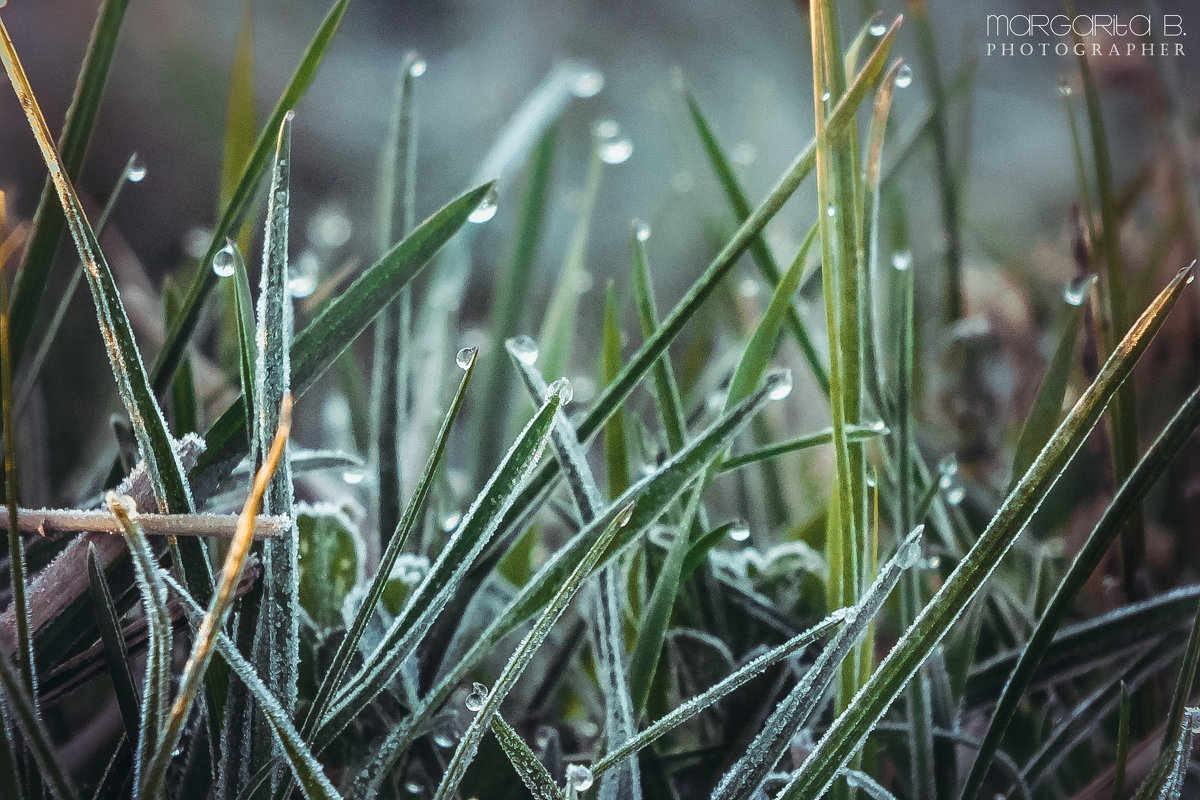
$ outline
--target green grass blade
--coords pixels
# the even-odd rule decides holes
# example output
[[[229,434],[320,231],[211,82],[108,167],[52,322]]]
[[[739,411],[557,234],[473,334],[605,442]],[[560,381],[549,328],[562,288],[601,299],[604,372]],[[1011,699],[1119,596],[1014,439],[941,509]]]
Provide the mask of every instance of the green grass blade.
[[[1191,752],[1191,734],[1195,732],[1197,723],[1200,719],[1195,710],[1186,707],[1193,691],[1200,654],[1200,608],[1197,608],[1193,623],[1180,665],[1166,720],[1166,731],[1159,760],[1166,767],[1169,761],[1172,766],[1169,770],[1174,777],[1166,783],[1182,789],[1182,774],[1186,771]],[[1172,741],[1176,730],[1182,731],[1182,737],[1178,744]],[[1168,756],[1173,743],[1178,751]]]
[[[459,587],[468,568],[494,534],[500,519],[515,499],[542,453],[549,438],[555,414],[563,401],[563,393],[554,391],[534,416],[474,502],[420,585],[414,592],[379,644],[366,660],[364,666],[336,698],[334,706],[323,726],[333,720],[336,730],[348,722],[388,683],[401,663],[412,653]]]
[[[251,458],[255,470],[267,463],[267,454],[280,426],[282,405],[291,388],[292,301],[288,291],[288,241],[290,190],[291,132],[293,114],[287,112],[279,128],[272,174],[263,249],[263,264],[257,309],[254,425]],[[298,578],[298,532],[293,525],[287,534],[267,540],[262,547],[263,589],[254,659],[266,683],[290,715],[294,709],[297,693],[297,666],[299,662]],[[262,503],[264,513],[291,517],[293,506],[293,487],[287,454],[271,478]]]
[[[759,381],[771,363],[785,319],[793,308],[791,299],[797,288],[804,273],[810,251],[818,230],[815,224],[809,230],[790,266],[778,281],[762,318],[746,346],[740,361],[730,381],[727,396],[727,403],[735,402],[748,394]]]
[[[1079,295],[1074,294],[1079,287],[1073,284],[1067,288],[1067,314],[1059,340],[1036,396],[1026,424],[1023,428],[1015,451],[1013,465],[1013,485],[1019,476],[1023,475],[1058,426],[1071,372],[1070,368],[1075,358],[1078,335],[1082,323],[1087,296],[1094,281],[1093,276]]]
[[[157,797],[162,788],[160,774],[156,782],[148,782],[150,764],[159,745],[170,697],[170,664],[172,645],[171,621],[166,606],[166,588],[155,557],[139,525],[132,516],[137,510],[123,505],[126,500],[110,492],[107,498],[109,508],[123,528],[123,534],[133,558],[135,576],[141,596],[148,630],[148,649],[136,749],[134,782],[138,796]]]
[[[659,327],[659,322],[650,270],[646,250],[650,229],[646,223],[635,222],[631,234],[631,245],[634,299],[644,340],[652,339]],[[686,418],[680,393],[668,355],[666,351],[653,365],[654,394],[663,422],[668,444],[672,453],[682,449],[686,440]],[[609,377],[609,382],[617,376]]]
[[[465,371],[450,407],[444,419],[425,467],[411,497],[400,522],[390,538],[371,584],[321,684],[301,730],[308,740],[328,709],[329,704],[345,675],[389,579],[396,561],[419,518],[422,508],[447,445],[450,431],[460,411],[477,362],[474,354]]]
[[[604,431],[604,450],[607,472],[609,496],[618,496],[630,485],[629,458],[626,444],[627,440],[624,415],[620,411],[607,422]],[[619,370],[621,365],[621,329],[618,313],[618,303],[614,285],[611,280],[607,287],[604,310],[604,325],[602,337],[600,372],[600,384],[608,384]]]
[[[24,741],[47,782],[48,787],[59,800],[77,800],[79,795],[66,770],[59,766],[61,762],[55,752],[51,738],[34,708],[33,700],[7,654],[0,652],[0,690],[6,699],[5,708],[16,720],[24,735]],[[21,797],[18,792],[12,797]]]
[[[380,536],[386,538],[400,523],[403,491],[399,432],[403,419],[407,417],[412,291],[406,288],[396,300],[380,314],[375,324],[375,342],[371,407],[374,435],[372,441],[376,478],[376,515]],[[413,227],[415,196],[416,146],[414,99],[415,66],[425,64],[411,51],[401,64],[389,126],[380,160],[378,199],[379,252],[384,254],[393,242],[397,218],[401,232],[406,235]]]
[[[826,732],[780,800],[815,800],[827,789],[839,769],[853,756],[870,730],[975,595],[1011,545],[1098,420],[1107,402],[1129,373],[1189,281],[1192,267],[1182,269],[1138,320],[1056,432],[1012,493],[1007,497],[982,534],[851,703]]]
[[[257,349],[254,339],[256,327],[253,309],[254,305],[250,287],[247,268],[238,246],[230,238],[226,246],[234,260],[234,297],[236,309],[236,326],[239,355],[238,359],[240,384],[242,391],[242,405],[245,411],[245,431],[250,432],[254,430],[255,388],[257,381],[255,375],[255,365]],[[247,438],[247,448],[252,442]]]
[[[551,775],[526,742],[503,718],[498,710],[491,719],[490,727],[520,779],[536,800],[560,800],[558,787]]]
[[[820,431],[773,443],[743,454],[731,456],[721,462],[718,469],[720,473],[741,468],[757,462],[778,457],[786,454],[833,443],[833,428],[827,428]],[[888,434],[888,429],[877,424],[870,426],[846,426],[847,442],[865,442]]]
[[[1161,475],[1170,461],[1200,424],[1200,389],[1196,389],[1171,420],[1118,491],[1088,537],[1060,582],[1024,648],[998,700],[962,794],[963,798],[973,798],[980,791],[992,753],[999,745],[1023,695],[1058,629],[1070,611],[1078,594],[1120,532],[1133,510]]]
[[[25,111],[26,116],[48,168],[74,240],[84,265],[96,308],[98,320],[121,397],[131,420],[160,511],[165,513],[191,511],[190,491],[160,408],[155,399],[113,276],[100,249],[50,134],[6,28],[0,20],[0,58]]]
[[[618,539],[610,549],[610,556],[631,544],[677,502],[686,487],[707,468],[708,464],[769,400],[771,395],[785,379],[782,375],[772,375],[758,392],[718,419],[652,474],[644,477],[606,507],[600,515],[556,551],[504,609],[473,642],[465,655],[450,667],[424,699],[422,705],[388,741],[388,746],[398,752],[410,744],[431,715],[506,636],[531,619],[548,603],[554,591],[578,565],[592,542],[632,499],[638,498],[631,521],[622,528]]]
[[[684,98],[702,145],[737,222],[741,224],[752,215],[750,204],[727,157],[717,141],[712,129],[691,92],[685,89]],[[790,291],[781,300],[779,312],[787,322],[815,379],[824,393],[829,392],[829,375],[798,309],[792,302]],[[783,276],[761,232],[749,244],[750,252],[765,280],[778,291]]]
[[[263,127],[232,194],[213,233],[213,238],[204,256],[200,259],[195,276],[187,294],[180,319],[167,333],[166,340],[153,369],[153,385],[156,392],[162,392],[171,380],[188,341],[199,319],[204,302],[215,285],[217,278],[211,268],[213,259],[224,245],[227,238],[234,235],[247,211],[274,152],[278,132],[286,115],[297,105],[310,84],[332,38],[348,7],[349,0],[336,0],[309,44],[296,69]]]
[[[337,800],[340,796],[329,781],[322,767],[308,748],[277,699],[263,683],[254,668],[241,654],[234,643],[226,634],[218,632],[215,641],[215,648],[232,670],[247,687],[266,717],[281,748],[285,760],[305,795],[313,800]],[[177,581],[165,574],[164,581],[183,603],[187,612],[197,626],[201,624],[206,612]]]
[[[450,800],[454,797],[463,776],[502,701],[531,662],[552,628],[593,570],[620,529],[629,523],[633,512],[633,502],[629,502],[592,542],[584,558],[557,589],[553,597],[504,667],[460,741],[435,794],[434,800]]]
[[[593,213],[599,192],[605,164],[600,155],[602,144],[594,134],[583,192],[575,225],[564,262],[544,317],[539,343],[540,359],[544,373],[551,375],[563,375],[569,367],[581,287],[588,278],[585,267]]]
[[[242,0],[226,110],[221,171],[220,195],[218,210],[228,207],[236,194],[244,167],[251,159],[254,152],[256,132],[255,54],[252,0]],[[236,236],[238,247],[244,249],[249,246],[250,227],[244,224]],[[225,238],[233,236],[232,229]]]
[[[866,589],[858,603],[840,611],[844,623],[798,683],[779,704],[742,757],[724,774],[713,793],[713,800],[745,799],[753,796],[789,746],[793,737],[821,703],[829,687],[840,672],[842,663],[854,650],[906,570],[912,568],[920,558],[921,548],[920,540],[925,528],[921,524],[908,535],[891,560],[880,569],[877,579]]]
[[[749,681],[759,676],[770,667],[793,655],[826,633],[835,629],[845,622],[844,614],[839,613],[828,617],[816,625],[750,661],[706,691],[682,703],[618,748],[607,753],[592,766],[593,774],[598,776],[615,764],[639,751],[676,728],[699,715]]]
[[[469,215],[483,200],[491,189],[491,184],[485,184],[464,194],[438,211],[369,268],[349,287],[326,305],[321,311],[295,338],[291,347],[292,393],[299,397],[321,376],[428,262],[447,240],[465,224]],[[195,475],[214,474],[230,467],[242,451],[239,447],[245,442],[243,405],[239,398],[217,421],[206,435],[207,448],[197,465]]]
[[[531,154],[526,181],[521,197],[513,250],[496,284],[490,339],[492,352],[499,352],[506,339],[518,333],[522,323],[539,245],[542,241],[546,215],[548,192],[554,157],[557,128],[553,126],[544,133]],[[480,415],[473,440],[477,443],[476,486],[486,481],[488,467],[499,458],[506,432],[504,424],[497,424],[497,420],[508,421],[512,410],[509,388],[510,374],[502,358],[486,359],[482,367],[483,396],[492,398],[496,406],[496,415]]]
[[[119,620],[119,613],[111,595],[103,569],[96,559],[94,545],[89,543],[88,560],[89,581],[93,603],[93,609],[100,632],[119,710],[123,720],[127,741],[135,741],[139,729],[140,711],[136,686],[129,664],[125,642]]]
[[[1124,681],[1122,681],[1119,705],[1119,712],[1117,746],[1114,767],[1113,800],[1121,800],[1124,796],[1125,780],[1129,747],[1130,697]]]
[[[104,0],[98,13],[58,143],[66,178],[72,184],[79,179],[118,41],[120,29],[129,0]],[[53,260],[62,232],[65,218],[57,197],[55,181],[48,178],[43,188],[33,220],[34,228],[13,287],[12,308],[12,347],[14,368],[20,363],[38,315],[39,307],[47,285]]]

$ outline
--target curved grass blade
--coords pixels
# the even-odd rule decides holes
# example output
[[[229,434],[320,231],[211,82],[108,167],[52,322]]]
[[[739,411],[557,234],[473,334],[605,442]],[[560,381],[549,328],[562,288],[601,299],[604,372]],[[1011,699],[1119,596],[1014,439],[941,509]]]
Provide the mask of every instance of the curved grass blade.
[[[458,588],[468,568],[494,534],[500,519],[513,502],[542,453],[551,431],[555,413],[563,401],[563,393],[556,391],[549,396],[527,426],[472,505],[421,584],[414,592],[377,647],[367,658],[363,668],[338,695],[328,719],[334,730],[339,730],[355,716],[391,681],[402,662],[410,656]]]
[[[328,709],[329,704],[345,675],[373,613],[383,593],[395,563],[417,521],[435,474],[446,448],[450,431],[459,413],[476,366],[476,355],[473,355],[466,369],[417,485],[401,520],[388,543],[367,593],[322,682],[301,729],[302,734],[309,739]]]
[[[286,713],[276,698],[260,680],[253,666],[241,655],[233,641],[225,634],[218,631],[214,644],[216,649],[232,670],[247,687],[266,717],[281,747],[284,758],[305,795],[313,800],[337,800],[340,796],[326,777],[323,768],[306,746]],[[206,612],[170,574],[162,578],[183,604],[188,614],[197,626],[201,625]]]
[[[845,622],[845,614],[834,613],[814,626],[752,660],[704,692],[678,706],[619,747],[606,754],[591,766],[593,775],[598,776],[615,764],[639,751],[676,728],[697,716],[749,681],[757,677],[773,665],[795,654],[824,634],[835,629]]]
[[[750,204],[730,164],[692,93],[685,89],[684,98],[703,147],[737,222],[743,224],[751,215]],[[790,328],[813,375],[823,392],[829,393],[829,370],[823,363],[798,308],[792,303],[790,291],[780,302],[779,312]],[[784,274],[777,265],[764,237],[759,233],[749,245],[750,253],[767,283],[778,290]]]
[[[258,139],[213,233],[213,239],[200,262],[184,303],[179,320],[167,333],[165,342],[152,371],[153,387],[156,392],[162,392],[170,382],[188,341],[198,321],[204,302],[216,283],[216,277],[211,268],[212,261],[229,237],[233,236],[245,215],[274,152],[278,133],[286,114],[296,106],[312,81],[328,46],[349,5],[349,0],[337,0],[332,6],[305,51],[300,62],[259,134]]]
[[[129,666],[127,649],[119,620],[119,613],[111,595],[103,569],[97,561],[94,544],[88,543],[88,564],[89,580],[93,602],[93,609],[100,632],[119,710],[124,724],[126,741],[135,741],[139,728],[140,712],[135,681]]]
[[[400,523],[403,491],[399,432],[403,419],[408,415],[408,390],[412,302],[410,289],[406,288],[395,301],[381,313],[376,321],[371,410],[374,431],[372,460],[376,468],[376,516],[380,536],[386,538]],[[379,181],[377,187],[378,203],[379,253],[385,253],[395,239],[393,233],[398,216],[401,233],[406,234],[412,229],[414,220],[416,154],[414,95],[414,67],[420,59],[410,51],[401,63],[387,134],[380,160]]]
[[[962,798],[973,798],[980,791],[992,754],[999,745],[1015,713],[1021,697],[1031,681],[1055,634],[1069,612],[1078,593],[1122,529],[1128,517],[1165,469],[1170,461],[1200,424],[1200,389],[1196,389],[1174,416],[1115,495],[1060,582],[1024,648],[999,698],[962,793]]]
[[[491,624],[477,636],[466,654],[450,667],[413,713],[389,739],[387,745],[396,752],[402,751],[415,739],[434,712],[443,705],[453,692],[504,638],[536,615],[585,555],[590,542],[636,497],[632,520],[622,528],[609,553],[610,557],[631,544],[663,515],[679,498],[687,486],[705,469],[712,458],[732,440],[765,404],[783,379],[772,374],[761,389],[717,420],[651,475],[645,476],[604,509],[603,513],[557,550]],[[317,748],[326,745],[336,727],[329,724],[316,736]]]
[[[293,339],[290,356],[293,394],[298,398],[310,387],[371,323],[382,310],[427,263],[449,238],[465,224],[469,215],[486,197],[493,185],[486,184],[469,191],[452,201],[424,222],[369,268],[349,287],[323,307],[320,313]],[[230,468],[240,453],[240,443],[245,441],[243,404],[239,398],[217,421],[206,435],[206,448],[193,474],[211,480]]]
[[[793,452],[833,443],[833,428],[828,428],[823,430],[767,445],[749,452],[728,457],[719,464],[717,472],[725,472],[740,468],[756,462],[774,458]],[[848,442],[863,442],[889,434],[888,429],[877,423],[869,426],[846,425],[846,437]]]
[[[24,734],[24,741],[40,770],[40,774],[47,782],[47,786],[59,800],[77,800],[79,795],[67,772],[61,766],[50,737],[34,708],[32,697],[25,687],[8,654],[0,651],[0,689],[6,700],[6,710],[16,721]],[[14,797],[21,797],[18,792]]]
[[[513,728],[505,720],[497,710],[490,722],[491,729],[520,779],[536,800],[560,800],[559,788],[546,768],[529,746]]]
[[[609,496],[620,495],[631,484],[624,413],[619,412],[604,426],[604,448]],[[621,367],[621,327],[619,318],[617,297],[614,283],[610,280],[607,287],[604,309],[604,319],[599,370],[600,383],[608,383]]]
[[[291,398],[285,395],[278,417],[279,423],[271,448],[257,474],[238,520],[237,531],[229,546],[220,583],[194,637],[193,646],[179,683],[179,688],[144,782],[145,786],[156,787],[163,781],[184,725],[210,663],[216,638],[228,618],[237,585],[240,581],[254,533],[258,513],[263,504],[269,483],[284,458],[284,449],[290,429]]]
[[[0,58],[23,108],[46,164],[84,266],[96,308],[98,320],[122,401],[131,419],[159,510],[163,513],[192,511],[191,493],[160,408],[155,399],[114,279],[67,174],[5,26],[0,19]]]
[[[67,180],[72,183],[79,179],[118,41],[120,30],[129,0],[104,0],[98,12],[58,143],[62,166]],[[65,220],[62,206],[57,202],[55,181],[49,176],[44,185],[33,219],[33,230],[13,287],[12,306],[12,347],[14,370],[20,363],[38,315]]]
[[[135,576],[140,592],[148,630],[148,650],[135,757],[134,782],[137,796],[156,797],[161,786],[147,782],[150,764],[159,745],[170,695],[170,661],[172,646],[171,622],[166,607],[166,588],[155,557],[140,527],[132,517],[137,508],[124,505],[132,499],[110,492],[106,498],[109,509],[123,527],[123,534],[133,558]]]
[[[1079,331],[1083,320],[1088,291],[1096,279],[1093,275],[1076,302],[1074,293],[1078,287],[1068,286],[1067,314],[1059,340],[1036,396],[1026,424],[1023,428],[1015,451],[1012,471],[1013,475],[1011,489],[1019,477],[1025,473],[1058,425],[1071,371],[1070,367],[1075,357],[1075,349]]]
[[[794,735],[819,706],[842,667],[842,663],[852,652],[869,627],[905,571],[914,566],[920,557],[924,525],[919,525],[908,535],[891,560],[880,569],[877,578],[866,590],[857,604],[842,611],[844,624],[797,684],[779,704],[745,753],[722,777],[713,794],[713,800],[743,800],[754,795],[789,745]]]
[[[591,544],[584,558],[558,588],[550,602],[516,649],[485,698],[482,706],[462,737],[435,795],[433,800],[452,800],[464,774],[501,703],[534,657],[552,628],[598,563],[619,530],[630,522],[635,501],[630,501]]]
[[[825,791],[839,769],[854,755],[868,732],[982,586],[1095,425],[1107,403],[1151,341],[1190,278],[1192,266],[1181,269],[1130,330],[1012,493],[1008,496],[982,534],[851,703],[826,732],[780,800],[815,800]]]

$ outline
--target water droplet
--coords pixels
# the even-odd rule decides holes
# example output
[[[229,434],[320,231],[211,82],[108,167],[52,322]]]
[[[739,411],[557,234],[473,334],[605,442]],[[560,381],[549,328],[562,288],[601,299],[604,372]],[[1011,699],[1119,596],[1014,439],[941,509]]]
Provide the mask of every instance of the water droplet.
[[[600,727],[593,720],[585,720],[577,724],[576,728],[578,735],[584,738],[589,739],[593,738],[599,735],[600,731]]]
[[[731,158],[736,163],[745,166],[754,163],[757,157],[757,151],[754,145],[747,141],[741,141],[735,145],[731,152]]]
[[[912,69],[909,65],[905,64],[901,66],[896,75],[895,82],[895,86],[902,89],[910,86],[913,81],[913,73]]]
[[[827,89],[825,89],[822,94],[821,97],[822,102],[828,102],[831,96],[831,92]]]
[[[938,472],[942,477],[958,475],[959,470],[959,465],[955,453],[949,453],[938,461]]]
[[[193,227],[185,233],[182,244],[182,248],[186,255],[196,259],[202,258],[206,253],[213,236],[213,230],[202,227]]]
[[[946,502],[953,506],[959,506],[965,498],[966,491],[964,486],[958,484],[947,489],[945,494]]]
[[[1059,96],[1066,97],[1071,96],[1073,89],[1067,78],[1064,77],[1059,83],[1057,88]]]
[[[876,432],[883,433],[888,431],[886,423],[882,420],[876,420],[870,424],[871,430]]]
[[[395,579],[408,586],[415,586],[423,580],[430,568],[430,562],[427,556],[403,553],[398,556],[390,574],[390,578]]]
[[[604,88],[605,80],[603,73],[596,70],[587,70],[577,76],[571,86],[571,90],[574,95],[579,98],[589,98],[595,96]]]
[[[568,764],[566,771],[566,778],[568,786],[580,791],[585,791],[591,788],[593,784],[594,778],[590,768],[581,764]]]
[[[538,751],[545,751],[557,735],[556,729],[548,725],[542,724],[537,727],[533,742],[534,749]]]
[[[836,215],[836,210],[834,204],[829,204],[826,209],[826,215],[831,218]]]
[[[573,395],[573,392],[568,378],[559,378],[551,383],[547,388],[543,399],[548,402],[553,398],[557,397],[560,407],[564,407],[570,403]]]
[[[471,346],[460,349],[456,355],[456,363],[458,367],[464,370],[469,369],[474,362],[478,352],[478,347]]]
[[[342,478],[345,483],[349,485],[360,485],[366,480],[366,474],[365,470],[355,468],[343,470]]]
[[[744,521],[738,520],[732,524],[728,534],[731,540],[738,542],[743,542],[747,541],[750,535],[749,527]]]
[[[467,696],[464,702],[467,709],[472,712],[477,712],[482,709],[489,693],[488,687],[477,682],[472,684],[472,690]]]
[[[887,26],[880,22],[872,24],[869,30],[870,34],[877,37],[882,36],[887,30]]]
[[[457,512],[452,512],[445,517],[441,523],[442,530],[447,533],[453,532],[458,526],[462,519],[462,514]]]
[[[127,177],[130,182],[135,183],[141,182],[147,176],[147,168],[144,162],[135,154],[134,154],[128,167],[127,172]]]
[[[775,371],[770,375],[768,380],[773,384],[769,390],[768,395],[769,399],[774,400],[781,400],[786,398],[791,394],[793,387],[792,373],[790,369],[784,369]]]
[[[913,258],[910,250],[905,249],[894,252],[892,256],[892,264],[895,269],[899,271],[905,271],[911,268]]]
[[[921,558],[922,552],[921,544],[917,539],[902,545],[896,556],[898,566],[904,569],[909,569],[916,565]]]
[[[452,735],[445,731],[439,731],[434,733],[433,737],[433,741],[436,746],[443,749],[448,749],[454,745],[454,739]]]
[[[331,249],[335,249],[345,244],[350,238],[352,231],[352,225],[344,205],[336,202],[322,204],[309,220],[306,227],[306,234],[309,242],[316,246]]]
[[[941,564],[940,556],[935,555],[925,559],[921,559],[920,568],[926,570],[935,570],[939,568]]]
[[[623,135],[618,124],[610,119],[598,121],[593,127],[593,134],[597,141],[596,145],[600,159],[606,164],[615,165],[623,163],[632,155],[633,149],[632,141],[628,137]]]
[[[506,348],[512,356],[526,366],[532,366],[537,360],[539,353],[538,345],[530,336],[522,334],[506,340]]]
[[[232,240],[227,240],[226,245],[219,250],[214,256],[212,260],[212,270],[219,277],[229,277],[234,274],[239,256],[235,245]]]
[[[305,250],[299,256],[289,271],[287,287],[290,295],[294,298],[302,298],[310,296],[316,289],[318,282],[320,270],[320,261],[316,253],[311,250]]]
[[[415,781],[409,781],[405,783],[404,788],[408,794],[417,795],[421,794],[422,790],[422,786]]]
[[[594,287],[595,283],[594,276],[588,270],[580,270],[575,277],[575,287],[576,293],[582,295]]]
[[[634,234],[637,241],[645,243],[651,237],[651,228],[650,224],[642,220],[634,220]]]
[[[746,277],[738,284],[738,291],[739,295],[747,299],[752,299],[758,297],[761,292],[760,284],[753,277]]]
[[[419,56],[412,54],[408,69],[408,73],[411,77],[416,78],[423,76],[427,70],[427,62]]]
[[[498,207],[498,189],[493,185],[486,195],[482,202],[472,211],[468,217],[469,222],[478,224],[486,222],[492,219],[496,214]]]
[[[1064,288],[1063,299],[1069,305],[1076,307],[1083,305],[1089,294],[1092,286],[1096,281],[1098,276],[1094,273],[1078,276],[1070,280]]]

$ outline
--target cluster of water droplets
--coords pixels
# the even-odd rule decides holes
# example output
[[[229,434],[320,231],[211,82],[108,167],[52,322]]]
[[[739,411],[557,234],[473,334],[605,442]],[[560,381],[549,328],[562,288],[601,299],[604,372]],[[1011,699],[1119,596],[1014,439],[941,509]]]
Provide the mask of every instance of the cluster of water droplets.
[[[944,495],[946,502],[953,506],[959,506],[965,497],[966,491],[962,479],[956,454],[951,453],[941,459],[938,464],[938,488]]]
[[[629,159],[633,151],[633,145],[631,139],[622,132],[618,123],[610,119],[604,119],[595,123],[592,130],[599,157],[606,164],[615,165],[623,163]]]

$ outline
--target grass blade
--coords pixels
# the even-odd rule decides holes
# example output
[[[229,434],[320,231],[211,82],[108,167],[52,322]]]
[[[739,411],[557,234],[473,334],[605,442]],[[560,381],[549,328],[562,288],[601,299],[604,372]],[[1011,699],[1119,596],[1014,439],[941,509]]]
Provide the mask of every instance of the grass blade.
[[[135,741],[139,728],[140,711],[135,681],[129,666],[127,651],[119,620],[119,614],[110,592],[104,572],[95,555],[95,546],[89,543],[88,558],[89,580],[93,602],[93,609],[101,635],[117,702],[123,720],[127,742]]]
[[[1022,479],[1002,504],[988,526],[852,702],[826,732],[780,800],[815,800],[825,791],[840,768],[854,755],[865,736],[982,586],[1081,445],[1119,385],[1127,377],[1188,282],[1193,268],[1182,269],[1133,326]]]
[[[135,575],[141,596],[148,629],[148,648],[135,759],[134,784],[138,796],[156,797],[161,789],[161,774],[156,782],[150,782],[150,764],[159,746],[170,696],[170,661],[172,646],[171,622],[166,607],[166,589],[155,557],[141,529],[132,516],[137,513],[136,507],[124,505],[132,499],[110,492],[106,499],[110,510],[123,528],[123,534],[133,558]]]
[[[260,680],[253,666],[242,656],[233,642],[226,634],[218,632],[215,641],[216,650],[251,693],[266,717],[279,744],[285,759],[305,795],[313,800],[338,800],[339,795],[293,725],[290,718],[276,698]],[[184,605],[187,612],[197,625],[202,623],[205,611],[178,582],[166,574],[163,579]]]
[[[778,457],[793,452],[833,443],[833,428],[828,428],[823,430],[770,444],[746,453],[730,456],[722,461],[718,467],[718,472],[728,472],[761,461]],[[877,423],[870,426],[862,426],[854,425],[846,427],[846,437],[848,442],[863,442],[889,434],[887,428]]]
[[[503,718],[497,710],[490,722],[490,727],[520,779],[536,800],[559,800],[559,789],[553,778],[532,750],[521,737]]]
[[[629,461],[626,444],[627,439],[623,413],[619,412],[609,420],[604,430],[604,451],[606,464],[609,495],[616,496],[624,492],[630,484]],[[621,329],[618,314],[618,303],[614,283],[610,280],[606,292],[600,366],[600,383],[605,384],[611,381],[621,367]]]
[[[793,737],[821,703],[829,687],[841,669],[842,663],[853,652],[905,571],[916,565],[921,553],[920,538],[925,530],[921,524],[908,535],[891,560],[879,570],[879,574],[857,604],[840,611],[844,624],[797,684],[779,704],[742,757],[724,775],[714,791],[713,800],[743,799],[754,795],[789,745]]]
[[[227,240],[227,247],[232,255],[234,263],[234,298],[236,309],[236,328],[239,354],[238,359],[240,384],[242,391],[242,404],[245,411],[245,430],[248,434],[254,430],[255,389],[257,381],[255,375],[256,347],[254,339],[255,323],[252,297],[246,265],[239,248],[232,240]],[[251,444],[251,440],[247,438],[247,447]]]
[[[132,421],[141,456],[145,463],[159,509],[163,513],[191,511],[192,506],[190,490],[163,416],[151,390],[115,281],[67,174],[5,26],[0,20],[0,57],[22,106],[51,176],[75,243],[82,259],[96,308],[98,320],[123,403]]]
[[[345,675],[389,579],[396,561],[416,523],[445,450],[451,428],[460,410],[476,365],[476,357],[473,355],[443,422],[428,460],[402,518],[387,545],[369,589],[318,690],[301,730],[307,740],[314,731],[318,722],[324,718],[328,706]]]
[[[659,328],[659,322],[650,270],[646,250],[646,244],[649,237],[649,227],[644,223],[635,222],[631,234],[631,244],[634,297],[644,340],[652,339]],[[671,453],[679,452],[684,446],[686,438],[686,416],[678,387],[668,354],[664,352],[653,367],[654,394],[663,422]],[[609,377],[609,382],[617,376]]]
[[[389,302],[394,299],[451,236],[465,224],[468,216],[483,200],[491,189],[490,183],[467,192],[438,211],[369,268],[349,287],[323,307],[319,314],[293,340],[290,354],[293,394],[299,397],[313,384],[370,324]],[[207,447],[193,474],[210,481],[230,468],[242,452],[239,446],[245,441],[243,404],[239,398],[217,421],[206,435]]]
[[[241,224],[274,152],[278,132],[290,110],[296,107],[312,80],[329,44],[349,5],[349,0],[337,0],[332,6],[305,51],[296,69],[263,127],[218,223],[207,251],[201,259],[184,303],[179,321],[167,332],[166,340],[153,369],[153,386],[156,392],[163,392],[170,381],[199,318],[204,302],[216,283],[216,276],[211,268],[213,259]]]
[[[129,0],[104,0],[99,10],[58,143],[66,179],[73,183],[79,179],[118,41],[121,27]],[[39,307],[47,285],[54,256],[57,250],[65,219],[56,195],[57,187],[51,177],[46,179],[33,220],[33,232],[13,287],[12,308],[12,348],[14,368],[19,365],[38,315]]]
[[[1119,713],[1117,747],[1115,761],[1115,769],[1113,787],[1113,800],[1121,800],[1124,796],[1125,778],[1129,746],[1130,698],[1124,681],[1122,681],[1119,705]]]
[[[1076,295],[1077,286],[1072,283],[1067,290],[1067,316],[1057,345],[1031,409],[1028,420],[1023,428],[1015,451],[1013,465],[1013,483],[1025,473],[1058,425],[1075,355],[1079,331],[1082,324],[1087,296],[1095,277],[1091,276],[1080,294]]]
[[[1088,537],[1060,582],[1027,642],[998,700],[962,794],[962,798],[971,798],[979,794],[992,755],[1007,731],[1021,697],[1031,681],[1055,634],[1074,604],[1076,596],[1122,529],[1133,510],[1163,472],[1170,461],[1200,424],[1200,389],[1197,389],[1171,420],[1118,491]]]
[[[630,522],[634,507],[631,501],[591,544],[584,558],[558,588],[554,596],[504,667],[467,730],[462,737],[435,795],[434,800],[449,800],[455,796],[459,784],[482,739],[501,703],[529,664],[552,628],[598,563],[619,530]]]

